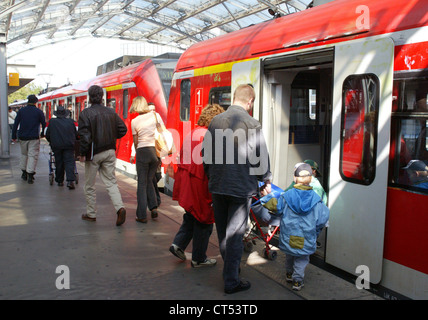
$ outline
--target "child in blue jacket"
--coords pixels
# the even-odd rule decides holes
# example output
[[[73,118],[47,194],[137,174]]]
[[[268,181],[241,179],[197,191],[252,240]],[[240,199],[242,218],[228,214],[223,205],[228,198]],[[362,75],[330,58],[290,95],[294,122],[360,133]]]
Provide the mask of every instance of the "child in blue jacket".
[[[286,278],[287,282],[293,282],[293,290],[300,290],[304,285],[304,275],[305,269],[309,261],[309,256],[315,252],[316,248],[316,240],[318,235],[329,219],[329,210],[312,188],[310,185],[312,174],[312,170],[310,165],[305,163],[301,163],[295,166],[294,179],[296,183],[292,189],[281,193],[279,197],[276,193],[271,193],[261,198],[261,202],[268,210],[273,212],[280,216],[280,237],[279,247],[286,255]]]

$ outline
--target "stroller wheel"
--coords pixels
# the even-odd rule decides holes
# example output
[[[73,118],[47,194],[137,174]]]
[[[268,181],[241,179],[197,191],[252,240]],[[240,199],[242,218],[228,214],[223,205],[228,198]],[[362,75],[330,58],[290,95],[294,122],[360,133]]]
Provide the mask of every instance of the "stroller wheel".
[[[79,174],[77,173],[75,173],[75,183],[78,184],[79,180]]]
[[[244,251],[250,253],[253,251],[253,243],[250,241],[246,241],[244,244]]]
[[[270,260],[273,261],[275,260],[277,256],[277,252],[275,251],[269,250],[265,248],[263,251],[263,254],[265,258]]]
[[[51,173],[49,175],[49,181],[50,185],[53,185],[54,179],[54,175],[55,174]]]

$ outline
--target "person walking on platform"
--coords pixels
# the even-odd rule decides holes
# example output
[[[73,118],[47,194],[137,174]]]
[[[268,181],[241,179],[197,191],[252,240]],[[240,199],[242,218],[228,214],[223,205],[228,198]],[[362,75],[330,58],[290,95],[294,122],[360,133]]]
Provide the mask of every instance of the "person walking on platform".
[[[304,277],[305,269],[309,261],[310,255],[314,253],[316,249],[316,240],[319,234],[329,219],[329,210],[320,197],[313,189],[310,185],[312,178],[312,167],[307,163],[300,163],[295,167],[294,176],[295,184],[292,189],[282,192],[278,199],[273,193],[270,193],[260,199],[261,204],[281,218],[280,227],[279,249],[286,254],[286,281],[294,283],[292,289],[298,291],[304,286]]]
[[[55,158],[55,179],[59,186],[63,186],[64,179],[64,175],[66,172],[67,186],[70,190],[76,188],[74,183],[76,179],[75,174],[75,145],[77,137],[77,131],[73,120],[68,117],[69,111],[64,108],[64,106],[58,106],[55,112],[56,118],[52,118],[49,122],[46,132],[46,138],[49,142]]]
[[[96,195],[95,182],[98,171],[102,180],[105,185],[116,212],[117,216],[116,225],[119,226],[125,222],[126,217],[126,213],[115,175],[116,151],[116,140],[124,136],[127,132],[127,127],[121,118],[117,115],[115,111],[102,105],[103,97],[103,89],[97,85],[93,85],[88,90],[90,107],[86,108],[80,113],[78,121],[78,133],[80,141],[80,161],[85,163],[85,184],[84,189],[87,206],[86,207],[86,214],[81,215],[83,220],[92,221],[96,221]]]
[[[163,121],[159,114],[149,105],[143,96],[139,96],[134,98],[129,112],[139,113],[131,122],[131,127],[136,155],[136,165],[138,181],[137,190],[137,200],[136,221],[142,223],[147,223],[147,207],[151,212],[151,219],[158,219],[158,203],[154,181],[156,173],[160,160],[156,154],[155,141],[155,134],[157,122],[164,126]],[[132,154],[131,161],[135,158]]]
[[[258,181],[263,181],[269,190],[270,186],[271,174],[270,170],[269,157],[260,123],[249,114],[255,99],[255,91],[251,85],[240,85],[235,90],[232,105],[223,113],[218,115],[212,120],[204,137],[203,144],[203,154],[204,168],[209,180],[209,190],[212,194],[214,214],[221,254],[224,261],[223,275],[225,292],[229,294],[249,289],[251,285],[248,281],[241,281],[239,275],[240,265],[243,249],[243,237],[247,227],[251,198],[258,193]]]
[[[10,141],[13,145],[14,143],[14,141],[12,139],[12,135],[13,127],[15,120],[17,114],[16,113],[11,107],[8,107],[8,122],[10,130]]]
[[[42,111],[35,106],[39,99],[34,95],[30,95],[27,97],[28,101],[28,105],[20,109],[17,114],[12,131],[12,141],[17,140],[17,130],[19,126],[19,138],[21,149],[20,167],[22,171],[21,178],[31,184],[33,184],[36,167],[37,165],[40,148],[40,137],[44,137],[44,130],[46,126],[45,117]],[[42,127],[40,132],[40,126]]]
[[[214,220],[214,214],[212,206],[212,197],[208,190],[208,179],[203,169],[201,150],[201,145],[203,138],[212,119],[218,114],[225,111],[219,104],[213,104],[205,107],[202,111],[198,120],[197,125],[192,131],[184,140],[180,155],[177,172],[175,174],[175,179],[172,200],[178,200],[179,205],[185,210],[181,227],[176,235],[170,248],[170,252],[182,260],[187,260],[184,251],[193,238],[191,266],[196,268],[206,266],[214,266],[217,260],[207,258],[206,252],[208,247],[209,239],[212,233]]]

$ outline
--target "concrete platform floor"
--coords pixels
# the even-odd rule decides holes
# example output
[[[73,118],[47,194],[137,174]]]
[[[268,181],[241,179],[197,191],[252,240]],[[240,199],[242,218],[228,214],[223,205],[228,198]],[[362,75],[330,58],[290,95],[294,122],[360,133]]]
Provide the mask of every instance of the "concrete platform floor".
[[[195,269],[190,267],[191,247],[186,250],[188,260],[183,262],[172,255],[168,249],[181,223],[183,211],[170,197],[163,194],[157,222],[149,218],[147,225],[135,222],[136,198],[136,181],[118,172],[118,182],[127,211],[127,219],[124,225],[115,227],[116,215],[104,186],[98,177],[97,182],[97,194],[98,214],[96,222],[83,221],[81,217],[86,205],[83,192],[84,167],[77,163],[80,181],[75,190],[49,184],[48,177],[49,146],[43,138],[38,164],[35,183],[31,185],[21,180],[19,167],[20,149],[19,143],[12,145],[10,159],[0,159],[0,300],[148,300],[229,301],[242,300],[379,300],[380,298],[365,290],[359,290],[352,284],[310,264],[307,268],[305,286],[300,292],[295,292],[285,281],[284,254],[279,252],[276,261],[268,261],[262,257],[263,243],[255,245],[256,250],[250,254],[244,253],[241,264],[241,276],[253,284],[250,290],[230,295],[223,292],[222,271],[223,263],[219,252],[216,231],[211,237],[207,255],[217,259],[217,266]],[[56,284],[64,284],[64,269],[56,270],[60,266],[67,266],[70,289],[58,289]]]

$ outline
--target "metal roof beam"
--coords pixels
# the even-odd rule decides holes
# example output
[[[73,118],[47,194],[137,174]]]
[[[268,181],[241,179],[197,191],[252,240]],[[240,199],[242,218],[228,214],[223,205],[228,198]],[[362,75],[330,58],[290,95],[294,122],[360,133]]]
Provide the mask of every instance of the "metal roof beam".
[[[36,18],[36,20],[32,27],[30,29],[30,33],[26,39],[24,43],[27,44],[29,43],[31,36],[32,36],[31,31],[35,30],[42,18],[46,10],[46,9],[50,2],[50,0],[45,0],[45,1],[41,7]]]

